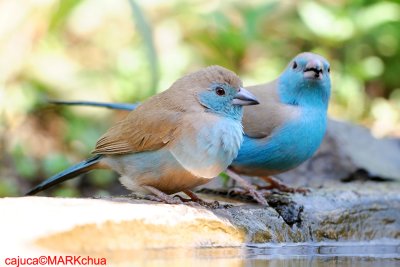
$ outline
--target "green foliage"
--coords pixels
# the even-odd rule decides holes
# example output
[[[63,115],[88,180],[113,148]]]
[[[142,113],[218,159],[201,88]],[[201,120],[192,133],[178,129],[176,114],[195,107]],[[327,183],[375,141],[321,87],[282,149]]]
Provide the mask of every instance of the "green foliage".
[[[17,145],[14,149],[12,155],[13,161],[15,165],[15,168],[18,174],[26,178],[27,179],[31,179],[36,176],[39,169],[38,165],[37,164],[34,159],[30,157],[26,154],[21,146]]]
[[[61,197],[78,197],[80,194],[78,190],[74,188],[67,188],[63,187],[59,189],[57,189],[55,190],[54,195]]]
[[[15,180],[3,179],[1,180],[0,181],[0,197],[4,197],[17,196],[19,195],[18,185],[16,181]]]
[[[45,156],[42,162],[44,171],[46,175],[52,175],[65,169],[68,168],[71,163],[68,161],[65,155],[57,153]]]
[[[316,1],[312,0],[296,1],[238,1],[186,1],[180,0],[164,1],[53,0],[49,1],[35,1],[25,6],[16,2],[14,11],[19,19],[12,20],[4,26],[0,40],[1,67],[0,86],[0,139],[5,148],[0,158],[5,167],[0,169],[0,195],[15,195],[30,183],[40,181],[71,164],[87,157],[101,134],[114,122],[123,118],[126,113],[93,108],[63,107],[47,107],[46,98],[56,99],[131,102],[142,100],[170,86],[172,82],[184,74],[207,65],[219,64],[237,72],[247,85],[266,82],[276,78],[293,56],[300,52],[309,51],[320,53],[331,61],[333,89],[329,112],[332,117],[358,122],[369,126],[377,136],[400,135],[400,25],[400,3],[396,1]],[[95,172],[86,176],[84,180],[59,187],[51,193],[66,196],[76,196],[84,192],[105,194],[116,180],[111,173]]]
[[[130,5],[132,10],[132,16],[137,28],[141,35],[147,49],[147,57],[149,62],[151,77],[151,82],[149,88],[152,88],[151,95],[156,93],[159,80],[159,76],[158,63],[156,51],[154,45],[151,27],[148,23],[141,9],[134,0],[129,0]]]
[[[222,182],[224,187],[228,187],[228,183],[230,179],[230,178],[226,173],[222,173],[219,175],[219,179],[220,178]]]
[[[57,34],[58,33],[62,32],[62,31],[61,27],[64,26],[65,21],[71,13],[75,7],[79,4],[80,0],[62,0],[64,1],[59,1],[54,9],[55,9],[52,14],[50,18],[49,27],[50,32]]]
[[[90,183],[100,188],[102,188],[106,189],[107,187],[107,186],[116,181],[116,177],[115,174],[110,171],[106,171],[100,172],[100,171],[97,173],[92,173],[88,174],[90,182]]]

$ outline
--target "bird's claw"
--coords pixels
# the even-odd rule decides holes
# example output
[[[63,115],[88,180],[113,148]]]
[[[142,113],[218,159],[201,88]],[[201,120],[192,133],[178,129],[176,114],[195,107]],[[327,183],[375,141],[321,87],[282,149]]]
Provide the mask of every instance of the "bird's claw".
[[[245,188],[244,192],[249,195],[258,203],[264,206],[268,206],[268,202],[265,199],[261,192],[257,191],[255,187],[251,184],[249,183],[240,176],[231,170],[228,169],[226,172],[231,178],[238,182]]]
[[[197,197],[195,198],[188,199],[183,197],[179,195],[175,195],[174,198],[178,198],[183,203],[190,206],[200,206],[212,209],[217,209],[221,207],[220,203],[217,201],[208,202],[201,199]]]
[[[268,190],[270,191],[275,189],[276,190],[281,192],[290,193],[300,193],[304,195],[305,195],[310,192],[310,189],[299,187],[297,188],[288,186],[276,178],[272,177],[273,176],[270,176],[266,177],[260,177],[266,182],[270,184],[267,186],[258,186],[257,189],[260,190]]]
[[[249,194],[260,204],[264,206],[269,206],[268,203],[265,198],[263,194],[259,191],[252,188],[249,188]]]
[[[235,188],[231,189],[228,191],[228,195],[234,196],[235,195],[246,196],[250,198],[260,204],[264,206],[269,206],[267,201],[265,200],[264,196],[264,192],[260,191],[257,190],[252,187],[247,187],[249,188]]]
[[[267,186],[258,186],[257,189],[266,192],[271,192],[274,190],[279,191],[277,192],[292,193],[299,193],[305,195],[311,192],[310,189],[306,188],[298,187],[299,188],[290,187],[282,183],[276,184],[275,183]]]
[[[173,197],[168,196],[166,197],[162,197],[151,195],[147,195],[146,198],[147,200],[159,202],[169,204],[183,204],[183,202],[179,199],[177,199]]]

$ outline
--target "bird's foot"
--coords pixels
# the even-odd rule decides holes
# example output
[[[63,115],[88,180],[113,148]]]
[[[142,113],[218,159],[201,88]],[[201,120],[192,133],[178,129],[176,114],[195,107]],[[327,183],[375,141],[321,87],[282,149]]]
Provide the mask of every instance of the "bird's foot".
[[[183,204],[183,201],[181,200],[164,193],[161,191],[151,186],[142,186],[145,188],[153,194],[154,195],[151,195],[147,196],[147,199],[154,201],[161,202],[168,204]]]
[[[208,202],[203,200],[199,197],[193,192],[189,190],[184,190],[183,192],[191,198],[189,199],[185,199],[186,201],[190,201],[195,203],[201,206],[212,209],[217,209],[222,207],[219,202],[215,200],[216,201]],[[183,199],[182,197],[178,196],[179,198]]]
[[[240,176],[231,170],[227,169],[226,173],[229,177],[240,183],[244,190],[233,189],[235,190],[230,193],[234,192],[243,195],[249,195],[258,203],[264,206],[268,206],[268,204],[265,198],[264,199],[264,194],[256,189],[255,186],[254,186],[245,180]]]
[[[274,189],[281,192],[292,193],[300,193],[304,195],[305,195],[310,192],[310,190],[306,188],[299,187],[297,188],[291,187],[278,180],[278,179],[271,176],[266,176],[268,177],[261,177],[261,179],[270,184],[267,186],[258,186],[257,189],[260,190],[266,191],[270,190],[274,190]]]
[[[246,198],[249,200],[253,200],[260,204],[267,206],[268,205],[269,206],[267,201],[265,199],[265,198],[269,196],[273,193],[272,192],[267,190],[256,190],[253,188],[248,189],[248,188],[235,187],[228,189],[228,196],[235,197],[239,196],[241,198]],[[264,204],[263,199],[265,200],[266,204]]]

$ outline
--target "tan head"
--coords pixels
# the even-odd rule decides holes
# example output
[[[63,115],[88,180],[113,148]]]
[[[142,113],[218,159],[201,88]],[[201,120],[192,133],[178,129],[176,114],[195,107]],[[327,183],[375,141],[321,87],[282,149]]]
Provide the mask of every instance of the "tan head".
[[[241,119],[242,106],[259,104],[254,95],[242,87],[242,82],[238,76],[231,71],[219,66],[211,66],[190,74],[189,74],[178,80],[171,86],[169,90],[181,98],[181,99],[187,103],[198,102],[207,112],[211,112],[237,119]]]

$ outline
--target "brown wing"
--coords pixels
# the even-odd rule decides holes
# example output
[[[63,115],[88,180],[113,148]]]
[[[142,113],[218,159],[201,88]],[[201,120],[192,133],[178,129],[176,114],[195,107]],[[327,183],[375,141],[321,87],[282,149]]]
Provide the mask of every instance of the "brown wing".
[[[145,151],[149,151],[158,149],[166,145],[174,138],[174,134],[178,131],[178,127],[182,112],[171,110],[161,110],[156,107],[150,109],[146,107],[140,107],[136,110],[131,112],[126,119],[118,123],[107,131],[98,141],[95,150],[91,153],[102,154],[124,154]]]
[[[245,106],[242,122],[245,134],[253,138],[261,138],[268,137],[276,128],[281,126],[286,121],[292,118],[297,111],[294,107],[280,103],[276,87],[278,82],[276,80],[272,82],[255,86],[247,87],[246,88],[255,95],[260,102],[260,105],[250,106]]]

